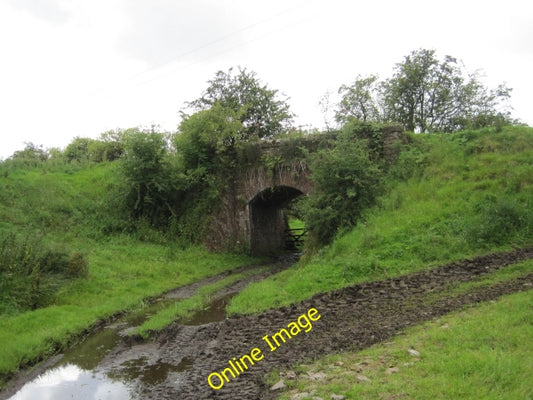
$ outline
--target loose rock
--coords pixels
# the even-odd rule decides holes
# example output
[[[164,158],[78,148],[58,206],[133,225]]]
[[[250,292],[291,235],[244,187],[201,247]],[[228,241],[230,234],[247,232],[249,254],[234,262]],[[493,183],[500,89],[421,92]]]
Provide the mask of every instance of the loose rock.
[[[325,373],[321,372],[314,373],[310,372],[308,372],[307,376],[308,374],[309,379],[316,381],[320,381],[324,380],[327,376]]]
[[[414,356],[419,357],[420,355],[420,354],[417,350],[411,349],[409,349],[408,352],[411,356]]]
[[[272,386],[270,390],[273,391],[281,390],[286,388],[286,386],[283,380],[278,381],[276,384]]]
[[[399,372],[399,368],[397,367],[391,367],[393,368],[388,368],[386,371],[386,373],[390,375],[395,373]]]
[[[332,394],[331,397],[332,400],[345,400],[345,396],[342,395]]]

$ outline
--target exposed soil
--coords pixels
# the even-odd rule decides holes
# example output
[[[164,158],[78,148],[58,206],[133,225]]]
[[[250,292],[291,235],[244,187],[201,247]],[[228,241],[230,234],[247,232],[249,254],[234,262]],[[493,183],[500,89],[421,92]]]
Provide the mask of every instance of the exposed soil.
[[[502,295],[533,289],[533,272],[524,277],[486,287],[474,289],[466,294],[450,296],[447,290],[450,284],[470,281],[495,270],[533,257],[533,247],[463,261],[397,278],[357,285],[316,296],[295,305],[267,311],[256,316],[237,316],[218,322],[197,326],[174,324],[159,334],[155,340],[147,343],[136,340],[126,340],[107,356],[96,369],[101,372],[117,375],[141,357],[146,368],[169,365],[177,367],[157,383],[145,384],[141,378],[133,382],[140,399],[268,399],[276,397],[263,380],[271,368],[286,368],[295,363],[301,363],[332,352],[361,349],[388,339],[408,327],[442,315],[470,304],[494,299]],[[316,308],[321,316],[306,334],[303,330],[272,352],[262,338],[266,335],[272,336],[311,308]],[[264,357],[234,378],[228,372],[229,380],[218,390],[212,390],[207,381],[209,374],[230,367],[228,361],[249,353],[254,348],[259,348]],[[220,381],[213,379],[214,384],[218,385]]]

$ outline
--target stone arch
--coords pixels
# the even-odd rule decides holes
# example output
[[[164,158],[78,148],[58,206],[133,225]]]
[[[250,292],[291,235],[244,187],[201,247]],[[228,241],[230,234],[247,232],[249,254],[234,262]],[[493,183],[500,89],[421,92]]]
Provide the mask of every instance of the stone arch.
[[[230,249],[255,254],[266,254],[279,251],[283,245],[281,241],[284,235],[280,233],[281,227],[275,228],[274,220],[280,224],[283,208],[282,194],[275,194],[276,190],[280,190],[288,196],[299,192],[306,195],[311,194],[314,189],[310,168],[304,160],[297,159],[293,161],[289,160],[274,167],[243,165],[241,169],[237,169],[232,177],[232,184],[223,189],[220,198],[220,202],[215,206],[210,227],[208,228],[204,242],[207,248],[214,250]],[[395,142],[403,140],[400,129],[396,127],[387,127],[382,129],[383,147],[380,156],[390,162],[396,157]],[[322,148],[327,148],[335,139],[335,135],[313,135],[308,139],[297,143],[312,152]],[[268,157],[282,155],[281,143],[258,145],[259,155]],[[262,228],[258,220],[264,220],[268,223],[266,227]],[[261,240],[262,236],[269,240]]]
[[[248,203],[249,218],[250,250],[253,255],[262,255],[275,254],[285,249],[285,232],[288,227],[284,209],[294,199],[305,194],[303,191],[291,186],[280,185],[266,188],[257,193]]]

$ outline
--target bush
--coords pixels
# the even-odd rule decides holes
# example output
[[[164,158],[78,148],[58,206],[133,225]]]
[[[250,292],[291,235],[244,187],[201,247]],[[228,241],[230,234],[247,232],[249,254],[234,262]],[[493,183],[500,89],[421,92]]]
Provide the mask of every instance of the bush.
[[[68,254],[62,251],[47,248],[40,239],[28,237],[17,237],[14,233],[0,234],[0,314],[7,313],[15,313],[30,309],[34,309],[45,306],[49,303],[54,293],[65,279],[87,276],[87,264],[83,256],[76,252],[70,259]]]
[[[126,188],[125,205],[135,220],[145,219],[158,228],[166,225],[172,213],[172,199],[173,189],[172,174],[167,157],[167,145],[163,133],[135,131],[129,134],[125,140],[125,152],[121,162],[122,171],[124,175]]]
[[[533,212],[523,205],[518,202],[514,199],[502,197],[498,198],[494,196],[488,196],[474,205],[474,210],[477,215],[472,222],[467,230],[467,239],[471,242],[478,245],[498,245],[509,242],[518,236],[530,237],[533,230]]]
[[[77,137],[65,148],[64,155],[67,161],[70,162],[76,161],[77,162],[86,162],[90,160],[90,155],[89,151],[90,147],[94,145],[95,139]]]
[[[365,141],[352,138],[348,135],[341,135],[332,149],[323,149],[312,155],[310,161],[313,180],[315,184],[314,192],[301,202],[301,212],[310,233],[310,244],[319,246],[329,243],[339,231],[345,230],[355,226],[364,210],[374,204],[377,195],[379,191],[382,173],[377,165],[371,159],[370,152]]]

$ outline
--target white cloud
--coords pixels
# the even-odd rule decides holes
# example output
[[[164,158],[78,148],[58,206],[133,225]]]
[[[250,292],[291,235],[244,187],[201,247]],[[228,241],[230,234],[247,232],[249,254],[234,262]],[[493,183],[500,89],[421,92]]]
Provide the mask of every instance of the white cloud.
[[[10,4],[27,12],[36,18],[44,20],[53,25],[59,25],[65,23],[69,18],[69,14],[65,0],[10,0]]]
[[[174,60],[183,61],[193,59],[193,53],[204,47],[206,47],[216,39],[229,34],[239,22],[236,14],[229,13],[223,2],[217,1],[201,0],[192,2],[165,0],[159,0],[148,2],[141,0],[123,2],[123,11],[128,21],[127,26],[117,39],[117,48],[130,56],[147,62],[152,65],[156,65]]]

